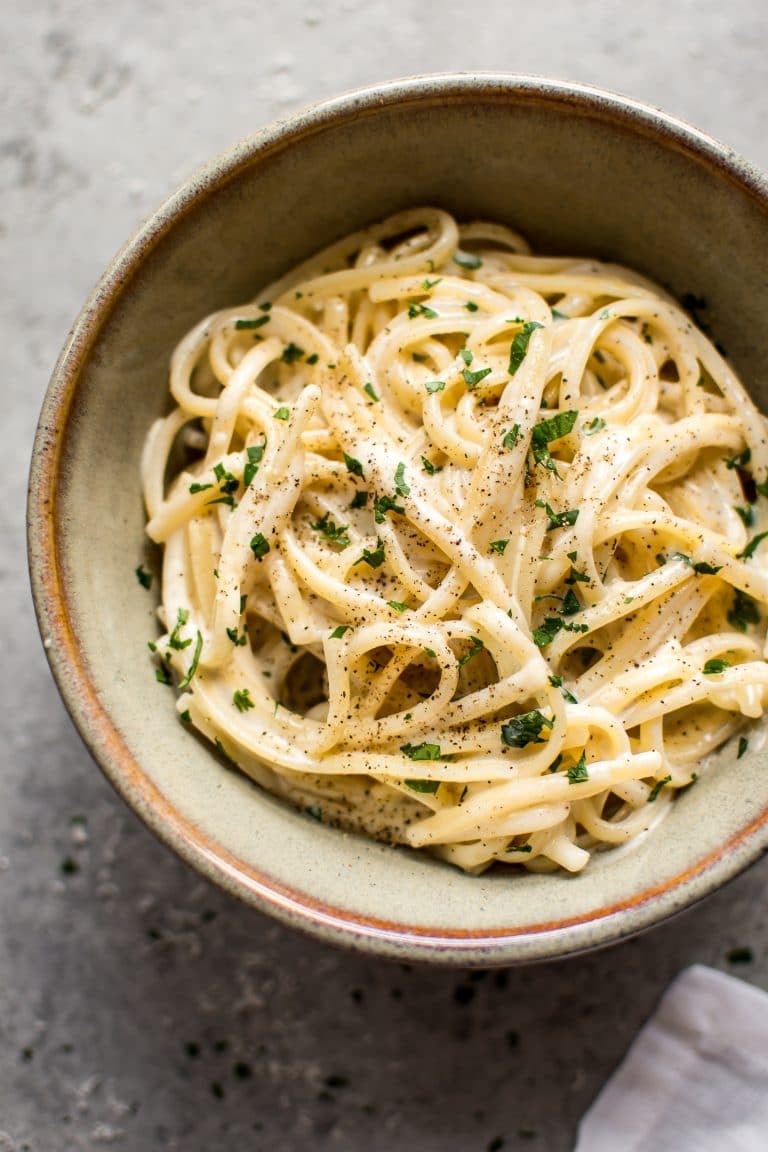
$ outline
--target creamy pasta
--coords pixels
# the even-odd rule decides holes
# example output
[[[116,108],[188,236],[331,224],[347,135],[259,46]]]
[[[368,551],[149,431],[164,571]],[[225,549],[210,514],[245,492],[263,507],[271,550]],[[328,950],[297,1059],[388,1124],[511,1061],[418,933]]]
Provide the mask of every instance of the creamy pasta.
[[[243,771],[314,818],[435,853],[476,874],[495,862],[578,872],[597,848],[637,843],[666,816],[675,793],[693,783],[702,759],[763,713],[768,688],[764,606],[768,604],[766,423],[716,347],[669,296],[635,272],[592,259],[534,256],[522,236],[495,222],[458,223],[443,210],[418,207],[348,237],[299,266],[246,305],[208,315],[185,336],[171,358],[172,411],[149,431],[142,464],[149,537],[164,547],[158,679],[179,683],[178,712]]]

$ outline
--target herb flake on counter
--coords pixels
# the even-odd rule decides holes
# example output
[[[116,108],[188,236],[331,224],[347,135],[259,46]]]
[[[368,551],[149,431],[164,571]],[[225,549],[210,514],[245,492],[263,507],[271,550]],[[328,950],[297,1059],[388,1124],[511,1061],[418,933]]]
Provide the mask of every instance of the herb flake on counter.
[[[749,743],[747,737],[741,736],[738,743],[737,759],[741,759],[748,749]]]
[[[153,574],[145,569],[143,565],[139,565],[134,571],[138,582],[144,589],[149,590],[151,587],[153,579]]]

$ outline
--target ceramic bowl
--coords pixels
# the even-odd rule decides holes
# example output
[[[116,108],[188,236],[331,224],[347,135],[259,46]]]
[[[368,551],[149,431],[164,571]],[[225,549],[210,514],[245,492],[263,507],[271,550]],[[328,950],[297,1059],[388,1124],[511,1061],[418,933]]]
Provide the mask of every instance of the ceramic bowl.
[[[43,407],[33,460],[29,507],[31,572],[41,632],[61,693],[86,744],[119,793],[165,843],[209,878],[255,907],[323,938],[404,959],[487,967],[569,955],[636,933],[689,906],[740,872],[768,848],[768,754],[755,750],[736,761],[731,743],[720,755],[720,764],[677,800],[663,828],[630,853],[598,855],[580,876],[490,874],[475,879],[435,860],[324,827],[300,815],[215,759],[208,745],[178,723],[169,689],[157,686],[145,643],[155,634],[154,593],[139,586],[133,570],[147,558],[137,466],[149,423],[166,409],[168,360],[175,343],[201,315],[251,298],[259,287],[335,238],[408,205],[436,202],[464,218],[479,216],[510,223],[543,251],[591,254],[633,265],[683,296],[706,298],[705,320],[764,410],[768,410],[764,361],[768,324],[764,290],[768,240],[768,183],[726,148],[658,111],[594,89],[508,75],[431,76],[389,83],[326,102],[259,132],[204,169],[156,212],[116,258],[85,305],[61,354]]]

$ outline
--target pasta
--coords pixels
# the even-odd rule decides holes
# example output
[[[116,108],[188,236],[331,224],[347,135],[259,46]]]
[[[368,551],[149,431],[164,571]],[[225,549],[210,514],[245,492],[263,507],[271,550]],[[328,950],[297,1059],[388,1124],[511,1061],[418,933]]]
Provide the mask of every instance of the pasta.
[[[420,208],[401,213],[330,246],[261,293],[255,302],[208,315],[185,336],[173,354],[169,379],[174,409],[150,430],[141,464],[150,538],[164,547],[157,678],[179,686],[178,712],[244,772],[316,819],[431,852],[474,874],[496,863],[579,872],[595,850],[637,843],[665,818],[676,792],[691,785],[703,759],[764,712],[768,687],[764,606],[768,603],[767,424],[716,347],[669,296],[634,271],[593,260],[534,256],[522,237],[498,223],[456,221],[442,209]]]

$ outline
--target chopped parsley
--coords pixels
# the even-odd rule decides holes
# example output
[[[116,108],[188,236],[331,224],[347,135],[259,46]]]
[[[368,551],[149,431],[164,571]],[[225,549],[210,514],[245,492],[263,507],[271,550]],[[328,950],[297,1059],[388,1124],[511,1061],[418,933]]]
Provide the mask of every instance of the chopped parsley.
[[[714,658],[706,661],[703,668],[704,675],[712,675],[721,673],[731,666],[729,661],[719,658]]]
[[[572,430],[578,417],[578,411],[570,410],[561,413],[537,424],[533,430],[531,444],[533,455],[536,462],[554,473],[557,478],[561,479],[555,462],[550,453],[548,445],[553,442],[569,434]]]
[[[760,544],[768,535],[768,530],[753,537],[742,552],[737,554],[739,558],[748,559],[752,557]]]
[[[169,647],[175,650],[181,651],[191,645],[192,639],[180,640],[180,630],[187,622],[189,618],[189,612],[187,609],[179,608],[177,614],[177,620],[174,628],[169,637]]]
[[[363,465],[359,460],[343,452],[343,458],[348,472],[361,478],[364,479]]]
[[[373,402],[380,402],[380,396],[376,392],[372,383],[368,382],[364,385],[363,390],[369,397]]]
[[[288,421],[290,417],[290,409],[284,406],[280,406],[273,412],[273,418],[283,421]]]
[[[378,568],[384,563],[385,555],[385,547],[383,542],[379,540],[375,550],[364,549],[362,554],[355,564],[365,563],[370,567],[374,569]]]
[[[537,499],[535,503],[537,507],[544,508],[548,517],[547,531],[552,531],[567,526],[573,526],[577,521],[579,514],[579,509],[573,509],[565,511],[559,513],[555,513],[549,504],[541,500]]]
[[[330,632],[329,638],[335,639],[339,639],[343,637],[345,633],[349,630],[351,626],[347,625],[339,625]]]
[[[385,496],[377,496],[374,501],[374,518],[376,523],[383,523],[385,518],[386,511],[393,511],[400,514],[404,513],[405,509],[397,503],[393,497]]]
[[[545,617],[541,625],[533,631],[533,641],[540,649],[549,645],[561,630],[576,632],[588,632],[588,625],[568,622],[559,617]]]
[[[142,564],[135,569],[135,575],[140,585],[145,589],[149,590],[151,587],[153,579],[153,574],[145,569]]]
[[[239,480],[225,468],[223,464],[220,462],[214,466],[213,471],[216,478],[219,483],[219,488],[222,493],[228,495],[236,491],[239,486]]]
[[[577,784],[589,780],[589,773],[586,761],[586,756],[583,751],[580,757],[576,764],[567,769],[566,775],[570,784]]]
[[[425,383],[426,393],[433,394],[445,389],[445,382],[440,380],[433,380]]]
[[[319,356],[316,352],[311,355],[306,357],[306,365],[314,365],[319,361]]]
[[[564,581],[566,585],[572,586],[576,583],[580,582],[587,583],[591,582],[588,574],[577,570],[576,568],[572,567],[570,574]]]
[[[498,554],[503,555],[508,545],[509,541],[508,539],[503,539],[501,540],[497,540],[490,543],[490,550]]]
[[[551,686],[560,688],[563,698],[568,702],[576,704],[578,701],[576,697],[565,687],[562,676],[556,675],[549,676],[549,682]]]
[[[551,311],[552,319],[559,320],[566,320],[571,318],[567,314],[556,308],[552,306]]]
[[[442,281],[442,276],[433,280],[425,279],[422,284],[422,286],[425,291],[429,291],[434,287]]]
[[[260,560],[270,551],[270,547],[269,543],[261,533],[257,533],[252,538],[250,542],[250,547],[255,558]]]
[[[293,342],[289,342],[284,348],[280,359],[287,364],[292,364],[299,360],[305,355],[305,351]]]
[[[474,371],[466,367],[463,371],[463,377],[467,387],[471,390],[475,388],[480,381],[492,373],[492,368],[481,369]]]
[[[425,742],[417,745],[414,745],[409,743],[400,747],[401,752],[413,761],[438,761],[441,757],[441,750],[439,745]]]
[[[466,348],[462,348],[459,354],[464,363],[468,366],[471,365],[474,358],[473,354],[470,350]]]
[[[233,703],[239,712],[244,713],[256,706],[250,696],[249,688],[245,688],[240,690],[236,690],[233,695]]]
[[[547,718],[538,710],[533,710],[517,716],[501,726],[501,741],[509,747],[522,748],[532,743],[543,743],[541,736],[542,731],[553,727],[554,721]]]
[[[485,646],[483,641],[478,636],[471,636],[468,650],[459,658],[458,663],[461,666],[465,665],[476,656],[479,652],[483,650]]]
[[[667,776],[656,781],[651,790],[647,799],[648,803],[654,802],[657,798],[660,792],[672,779],[672,775],[667,775]]]
[[[544,326],[535,321],[526,321],[520,331],[516,334],[511,344],[509,366],[508,370],[510,375],[515,375],[522,364],[526,356],[531,336],[535,330]]]
[[[406,604],[392,600],[387,601],[388,606],[399,613],[402,613],[409,610],[409,606]]]
[[[745,506],[734,506],[734,509],[739,516],[746,528],[751,528],[754,524],[754,510],[752,506],[749,505]]]
[[[442,471],[442,466],[436,466],[424,456],[421,456],[421,460],[424,471],[430,476]]]
[[[505,448],[511,451],[516,445],[520,432],[520,428],[519,424],[514,424],[504,435],[502,438],[502,443]]]
[[[735,589],[733,603],[727,614],[728,622],[735,628],[742,632],[746,632],[748,625],[755,625],[760,623],[760,615],[756,601],[750,596],[739,589]]]
[[[568,590],[563,600],[560,610],[561,615],[566,616],[571,616],[581,611],[582,607],[572,587]]]
[[[189,494],[196,494],[200,492],[208,490],[215,486],[211,483],[206,483],[202,484],[198,482],[193,482],[189,487]]]
[[[246,451],[248,459],[243,472],[243,481],[245,488],[249,487],[253,479],[257,472],[263,457],[267,442],[266,437],[261,444],[249,446]]]
[[[183,722],[187,723],[191,723],[191,715],[189,709],[186,709],[180,713],[180,718]]]
[[[749,744],[747,737],[741,736],[738,743],[737,759],[740,759],[745,753],[748,749]]]
[[[405,479],[405,464],[401,461],[397,466],[395,473],[395,490],[398,495],[405,497],[410,493],[410,487]]]
[[[366,507],[369,499],[369,492],[364,490],[356,492],[350,505],[350,508],[355,509]]]
[[[478,304],[471,300],[464,303],[464,308],[469,311],[473,313],[478,311],[479,307]]]
[[[266,314],[259,317],[251,319],[246,319],[244,318],[235,320],[234,327],[236,330],[257,329],[268,323],[269,318]]]
[[[408,310],[408,317],[412,319],[420,316],[429,319],[437,318],[438,314],[435,310],[424,304],[410,299]]]
[[[591,436],[606,427],[606,423],[604,419],[596,416],[587,424],[582,426],[582,431],[584,435]]]
[[[227,628],[226,631],[228,638],[237,646],[243,646],[247,643],[247,638],[245,634],[238,634],[237,628]]]
[[[748,446],[740,453],[724,460],[727,469],[732,470],[738,468],[744,468],[750,463],[751,457],[751,450]]]
[[[482,259],[474,253],[469,253],[458,248],[453,257],[454,262],[461,267],[471,270],[477,269],[482,266]]]
[[[312,529],[320,533],[324,539],[344,549],[351,543],[348,534],[348,525],[341,525],[337,526],[334,521],[330,518],[330,514],[326,512],[317,522],[311,522]]]
[[[170,668],[165,659],[161,658],[161,664],[156,668],[155,675],[156,681],[164,685],[170,686],[172,683],[172,679],[170,673]]]
[[[198,629],[196,636],[196,642],[192,661],[185,676],[179,684],[179,689],[182,690],[188,687],[197,671],[198,666],[203,644],[203,638],[201,633]]]
[[[682,561],[692,568],[694,572],[698,574],[711,575],[717,574],[723,566],[714,566],[706,562],[698,562],[694,563],[690,557],[681,552],[676,552],[671,554],[670,559],[676,559]]]
[[[435,780],[415,779],[405,779],[404,784],[413,791],[426,794],[435,794],[440,786],[440,781]],[[432,757],[419,757],[413,756],[412,759],[427,759]],[[438,746],[429,746],[433,748]]]

